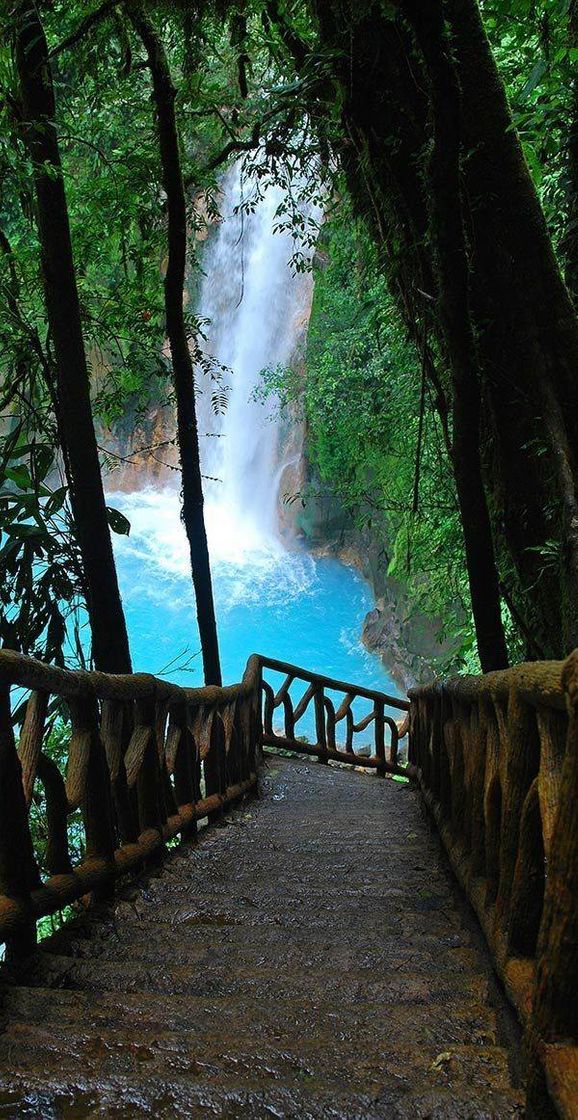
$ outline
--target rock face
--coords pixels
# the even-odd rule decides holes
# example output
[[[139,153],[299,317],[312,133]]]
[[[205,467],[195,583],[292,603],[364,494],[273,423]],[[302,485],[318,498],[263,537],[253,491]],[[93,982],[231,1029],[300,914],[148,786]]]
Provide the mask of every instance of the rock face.
[[[521,1095],[516,1085],[517,1038],[467,906],[457,898],[437,841],[422,816],[416,794],[407,786],[338,768],[269,756],[263,799],[233,813],[226,827],[207,831],[196,846],[183,845],[170,854],[164,866],[110,911],[76,920],[45,944],[18,984],[3,990],[3,1030],[0,1036],[0,1115],[15,1117],[172,1120],[176,1117],[258,1120],[503,1120],[522,1116]]]
[[[385,526],[373,531],[359,529],[330,487],[320,481],[311,466],[306,463],[305,452],[302,468],[303,505],[296,506],[295,531],[317,555],[332,555],[356,569],[370,583],[377,605],[366,617],[361,638],[367,648],[379,654],[393,679],[404,690],[414,685],[429,683],[436,675],[435,666],[440,657],[451,657],[452,646],[438,637],[439,627],[435,619],[428,618],[415,612],[403,587],[387,575],[388,559],[385,543]]]
[[[424,629],[423,635],[419,635],[416,623],[409,628],[402,615],[400,599],[396,599],[394,587],[391,587],[388,599],[383,596],[379,598],[374,609],[367,614],[363,625],[362,642],[370,650],[379,654],[394,676],[395,681],[407,690],[417,684],[426,684],[436,676],[432,666],[432,657],[439,653],[439,647],[432,651],[433,642],[428,641],[428,636]],[[416,648],[418,637],[422,637],[422,652]]]

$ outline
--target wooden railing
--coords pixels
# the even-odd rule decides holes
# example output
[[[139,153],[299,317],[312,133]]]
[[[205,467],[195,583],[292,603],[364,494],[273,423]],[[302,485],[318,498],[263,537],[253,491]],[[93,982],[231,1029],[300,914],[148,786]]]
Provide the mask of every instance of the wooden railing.
[[[34,945],[37,919],[56,912],[83,896],[110,897],[116,879],[142,867],[171,837],[192,835],[203,817],[213,818],[256,784],[261,751],[260,664],[257,657],[250,658],[242,683],[226,688],[183,689],[147,675],[111,676],[101,673],[63,671],[5,650],[0,651],[0,942],[5,942],[8,959],[27,954]],[[27,703],[17,750],[12,726],[11,689]],[[40,844],[29,819],[32,799],[39,805],[44,842]],[[65,742],[63,765],[57,765],[50,741],[56,730]]]
[[[61,670],[7,650],[0,650],[0,943],[5,942],[8,959],[27,955],[34,945],[38,920],[86,897],[110,899],[116,880],[138,870],[174,836],[191,837],[202,818],[213,819],[256,784],[263,743],[378,769],[377,773],[403,772],[398,763],[398,726],[387,709],[401,710],[407,721],[408,703],[255,655],[250,658],[242,682],[226,688],[184,689],[145,674],[123,676]],[[315,713],[316,745],[295,740],[296,725],[312,703]],[[354,739],[372,725],[375,749],[368,758],[355,753]],[[285,674],[286,680],[276,694],[262,675],[264,669]],[[295,708],[289,692],[292,682],[305,682],[306,693]],[[283,708],[285,736],[274,734],[272,719],[277,706]],[[24,711],[18,744],[13,733],[14,705]],[[356,722],[352,712],[356,699],[371,709]],[[342,719],[345,732],[344,750],[337,749],[336,728]],[[337,712],[330,693],[345,695]]]
[[[528,1116],[543,1116],[546,1096],[561,1117],[578,1117],[578,650],[566,662],[529,664],[477,678],[468,677],[411,691],[409,760],[436,822],[455,871],[476,910],[501,977],[525,1027],[528,1055]]]
[[[376,769],[378,775],[407,773],[398,760],[399,740],[407,733],[409,705],[407,701],[382,693],[312,673],[288,663],[261,657],[263,699],[263,744],[316,756],[322,762],[332,760]],[[315,743],[310,743],[299,735],[299,723],[311,709],[314,713]],[[276,688],[265,678],[273,672],[283,678]],[[296,703],[291,693],[292,688],[305,689]],[[282,715],[282,727],[275,728],[275,714]],[[355,703],[364,707],[356,718]],[[393,716],[401,713],[403,718],[398,721]],[[368,733],[373,741],[367,744]]]

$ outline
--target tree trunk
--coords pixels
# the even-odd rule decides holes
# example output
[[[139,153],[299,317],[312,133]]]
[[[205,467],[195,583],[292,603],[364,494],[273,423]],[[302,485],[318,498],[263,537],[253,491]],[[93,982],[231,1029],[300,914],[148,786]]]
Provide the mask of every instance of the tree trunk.
[[[566,167],[568,209],[565,234],[562,245],[565,261],[565,279],[576,308],[578,308],[578,74],[575,70],[571,88],[571,97],[570,120],[567,140]],[[571,0],[568,16],[569,43],[572,50],[578,49],[578,0]]]
[[[376,235],[389,260],[390,283],[410,335],[422,349],[425,324],[437,306],[434,329],[453,372],[455,448],[450,444],[445,390],[431,360],[428,370],[441,418],[459,500],[473,610],[480,657],[484,670],[507,664],[506,646],[501,619],[499,589],[490,524],[481,473],[479,446],[480,405],[475,351],[467,299],[467,269],[459,204],[450,210],[448,230],[444,230],[444,175],[456,171],[457,121],[452,151],[447,154],[447,169],[442,166],[446,155],[440,136],[431,170],[439,181],[435,200],[431,198],[431,185],[420,167],[427,139],[428,79],[416,66],[415,44],[407,27],[384,18],[377,5],[361,19],[353,2],[315,5],[324,42],[334,53],[334,66],[343,90],[343,119],[347,138],[342,147],[342,159],[356,208],[366,209]],[[434,262],[428,230],[432,225],[438,260]],[[441,116],[448,106],[438,106],[437,132],[446,125]],[[454,89],[451,110],[456,114],[457,93]],[[432,300],[436,289],[440,297],[437,305]],[[452,337],[446,346],[446,328]]]
[[[461,91],[460,189],[468,252],[470,314],[480,378],[481,433],[480,442],[484,487],[489,496],[495,548],[516,607],[548,656],[561,657],[578,639],[578,519],[575,436],[578,426],[578,322],[555,259],[543,215],[512,121],[507,101],[475,0],[442,0],[453,33],[454,63]],[[332,70],[340,88],[344,137],[340,150],[355,206],[369,215],[379,240],[385,243],[391,285],[412,338],[424,315],[431,313],[430,334],[438,339],[442,357],[451,358],[445,340],[445,326],[430,294],[438,287],[439,263],[427,232],[428,200],[423,165],[430,136],[428,82],[400,1],[397,20],[385,15],[381,5],[359,7],[353,0],[311,1],[318,19],[322,41],[332,54]],[[423,19],[429,5],[413,5]],[[553,548],[560,541],[560,563]]]
[[[578,473],[576,459],[578,420],[578,317],[560,273],[537,194],[513,124],[506,95],[485,31],[477,0],[448,0],[462,97],[464,151],[468,153],[465,169],[474,247],[472,263],[480,307],[480,343],[495,415],[499,415],[505,404],[515,422],[516,409],[526,420],[526,433],[533,427],[549,446],[549,463],[552,473],[550,500],[555,499],[559,524],[554,517],[552,535],[561,537],[562,592],[564,633],[559,640],[559,653],[578,644]],[[526,492],[530,521],[536,504],[536,519],[541,519],[546,498],[543,479],[547,465],[543,460],[538,493]],[[527,455],[528,435],[521,439],[511,427],[508,437],[520,461]]]
[[[87,604],[92,634],[92,656],[97,669],[114,673],[132,672],[127,632],[119,590],[107,515],[90,400],[90,385],[84,345],[66,199],[55,120],[55,101],[46,39],[34,0],[21,0],[16,9],[16,58],[21,92],[26,142],[32,160],[46,310],[56,361],[57,420],[70,475],[70,499],[74,523],[83,564]]]
[[[453,386],[453,463],[463,530],[469,581],[479,655],[483,671],[504,668],[508,663],[506,641],[502,622],[499,587],[490,522],[482,476],[480,449],[480,399],[478,362],[469,308],[469,273],[462,216],[460,181],[460,119],[459,91],[445,33],[441,0],[433,0],[425,7],[413,0],[406,0],[405,8],[423,55],[430,82],[434,137],[428,178],[432,231],[444,340],[451,367]]]
[[[194,391],[194,372],[187,334],[183,306],[187,242],[186,204],[181,165],[179,140],[174,105],[176,94],[163,45],[151,21],[138,4],[130,4],[127,9],[132,23],[145,48],[152,77],[154,100],[157,114],[163,183],[167,198],[168,230],[168,262],[164,285],[167,331],[171,353],[177,409],[177,428],[182,477],[183,517],[189,545],[206,684],[222,684],[209,557],[203,509],[203,497]]]

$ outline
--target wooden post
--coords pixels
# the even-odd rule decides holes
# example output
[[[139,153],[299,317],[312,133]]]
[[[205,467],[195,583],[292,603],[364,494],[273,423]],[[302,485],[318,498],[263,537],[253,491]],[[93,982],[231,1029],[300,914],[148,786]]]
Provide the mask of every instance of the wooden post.
[[[9,688],[1,685],[0,690],[0,893],[21,902],[26,909],[30,907],[30,891],[41,884],[34,854],[22,781],[21,765],[17,755],[12,726]],[[20,961],[32,952],[36,943],[36,926],[31,915],[6,943],[6,956],[9,961]]]
[[[514,956],[534,958],[543,908],[544,892],[544,850],[538,788],[538,779],[535,779],[526,798],[521,816],[518,854],[512,886],[508,930],[508,954]]]
[[[90,737],[89,754],[83,803],[83,813],[85,824],[87,855],[100,857],[111,861],[116,847],[116,836],[113,822],[110,778],[103,745],[100,736],[98,720],[98,710],[96,700],[83,701]]]
[[[69,856],[67,823],[68,805],[64,780],[55,762],[41,752],[37,765],[38,777],[44,786],[48,837],[44,859],[46,868],[50,874],[66,874],[72,870]]]
[[[274,734],[273,729],[274,695],[273,689],[267,681],[262,680],[262,692],[264,699],[263,726],[265,734],[272,736]]]
[[[483,875],[485,870],[485,830],[484,799],[487,739],[488,733],[487,705],[480,701],[478,706],[476,732],[478,740],[475,744],[474,771],[472,777],[471,846],[472,871],[474,875]]]
[[[516,689],[512,688],[509,695],[504,740],[500,745],[505,757],[502,773],[504,778],[502,790],[503,804],[500,855],[500,870],[497,905],[501,912],[508,915],[511,898],[511,892],[519,844],[519,834],[523,805],[531,785],[539,771],[540,749],[537,728],[535,710],[521,699]]]
[[[26,708],[26,712],[18,746],[18,753],[22,769],[22,778],[26,804],[29,808],[32,799],[38,764],[43,744],[45,723],[48,705],[49,695],[44,691],[35,691],[30,695]]]
[[[376,755],[379,760],[379,764],[376,771],[378,777],[386,778],[386,769],[385,765],[386,761],[385,747],[384,722],[384,703],[376,701],[374,706],[375,720],[375,726],[374,730],[375,738],[375,747]]]
[[[81,750],[86,750],[86,758],[82,760],[78,770],[78,780],[83,784],[78,790],[78,796],[82,809],[86,840],[86,857],[104,859],[110,866],[110,880],[105,886],[93,892],[94,901],[107,902],[114,896],[114,853],[116,845],[116,834],[114,826],[110,777],[104,747],[100,736],[97,701],[93,698],[83,698],[70,702],[73,733],[73,740],[82,738],[84,744]]]
[[[336,715],[334,706],[330,698],[325,696],[324,699],[324,703],[326,714],[327,741],[329,749],[334,751],[337,749],[336,738]]]
[[[566,663],[562,678],[567,697],[569,721],[566,751],[563,765],[558,812],[551,846],[542,923],[539,937],[534,1022],[538,1034],[547,1041],[562,1039],[578,1040],[578,800],[576,794],[578,787],[578,652],[574,651]]]
[[[320,685],[315,692],[314,699],[315,715],[316,737],[319,750],[318,761],[324,764],[328,763],[325,721],[324,689]]]
[[[135,725],[132,738],[126,756],[126,763],[134,756],[137,768],[136,783],[138,799],[139,825],[140,831],[151,828],[161,831],[162,824],[161,807],[159,795],[160,773],[157,745],[155,739],[155,704],[153,699],[137,700],[135,707]],[[132,769],[131,765],[129,779],[131,785]]]
[[[216,711],[212,721],[209,753],[204,761],[204,772],[207,797],[217,794],[224,795],[226,786],[224,730],[220,715]],[[223,806],[209,814],[209,822],[218,823],[223,817]]]
[[[138,815],[135,794],[128,787],[124,759],[131,738],[133,718],[132,704],[117,699],[102,701],[100,731],[108,763],[116,822],[119,838],[123,843],[136,842],[138,835]]]
[[[289,692],[286,692],[283,698],[284,717],[285,737],[290,740],[295,739],[295,732],[293,706]]]
[[[174,731],[171,723],[169,727],[169,740],[172,733],[178,733],[178,743],[174,754],[173,773],[175,796],[178,808],[195,804],[198,799],[197,787],[195,778],[196,752],[193,736],[188,724],[187,706],[183,704],[178,711],[171,713],[171,720],[174,724]],[[197,821],[194,816],[182,834],[183,839],[194,840],[197,835]]]
[[[248,772],[257,772],[263,761],[263,716],[261,699],[262,695],[263,669],[261,660],[253,679],[253,686],[254,690],[250,702],[250,722],[249,741],[247,745]]]

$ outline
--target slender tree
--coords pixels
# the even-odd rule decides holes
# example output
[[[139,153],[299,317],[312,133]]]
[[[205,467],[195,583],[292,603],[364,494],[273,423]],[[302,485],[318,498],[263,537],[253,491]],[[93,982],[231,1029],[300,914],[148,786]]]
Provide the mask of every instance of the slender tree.
[[[33,0],[20,0],[15,9],[15,42],[25,138],[32,164],[46,312],[56,363],[55,401],[59,431],[69,474],[71,507],[84,570],[87,604],[92,634],[92,655],[97,669],[116,673],[131,672],[129,645],[113,553],[91,407],[89,376],[85,352],[66,198],[57,132],[55,101],[48,47],[38,10]]]
[[[154,103],[156,109],[163,182],[167,200],[168,261],[164,284],[166,323],[172,362],[177,411],[177,431],[182,477],[183,519],[188,539],[202,650],[205,680],[207,684],[222,684],[209,555],[203,508],[204,504],[194,390],[194,371],[184,313],[184,289],[187,251],[187,212],[175,108],[176,93],[163,44],[150,19],[140,5],[131,3],[127,8],[130,19],[145,48],[152,78]]]

